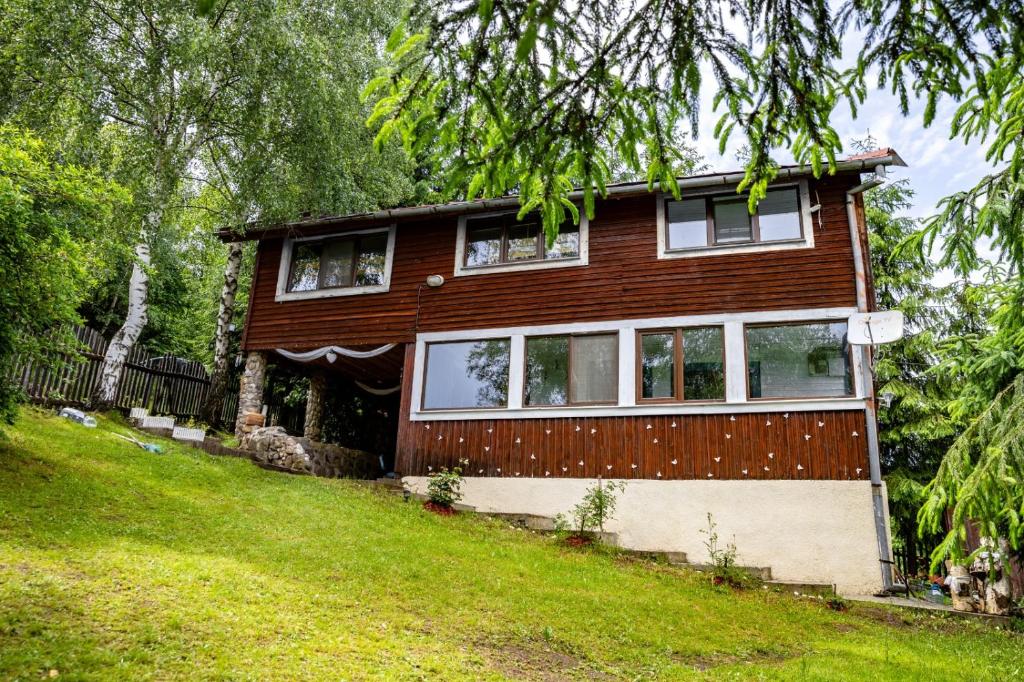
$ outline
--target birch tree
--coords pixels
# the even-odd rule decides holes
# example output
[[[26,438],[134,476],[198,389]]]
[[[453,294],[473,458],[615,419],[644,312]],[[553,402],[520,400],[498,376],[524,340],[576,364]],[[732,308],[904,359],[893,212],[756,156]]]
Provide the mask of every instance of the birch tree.
[[[72,111],[79,129],[87,132],[115,128],[116,149],[110,162],[118,179],[132,190],[136,215],[136,244],[124,322],[111,340],[94,400],[98,408],[112,404],[126,357],[146,327],[153,270],[152,254],[159,243],[175,239],[176,208],[182,197],[196,194],[196,186],[215,181],[203,164],[203,155],[218,147],[251,152],[262,145],[266,153],[281,148],[261,136],[279,134],[280,128],[268,124],[273,114],[281,114],[284,92],[296,93],[295,83],[324,83],[314,93],[337,88],[330,80],[333,65],[304,58],[304,49],[330,43],[353,54],[343,64],[359,66],[365,77],[349,85],[348,100],[358,104],[357,93],[369,70],[377,66],[375,51],[395,19],[388,5],[345,0],[318,2],[295,0],[288,2],[219,0],[201,8],[192,0],[82,0],[35,2],[12,0],[6,4],[3,25],[17,36],[4,39],[5,51],[17,58],[4,64],[14,79],[5,92],[7,115],[22,116],[38,123],[50,111]],[[241,192],[247,206],[232,215],[240,221],[275,215],[285,202],[255,202],[268,197]],[[319,100],[320,109],[306,109],[303,116],[331,119],[330,100]],[[362,110],[347,127],[360,131],[359,140],[366,141]],[[265,155],[253,155],[254,162],[263,159],[274,170],[277,161]],[[321,148],[329,150],[341,142],[320,139]],[[236,187],[246,187],[245,178],[231,180]],[[342,194],[347,186],[337,183],[332,191]],[[311,52],[317,59],[325,55],[322,49]],[[305,147],[312,151],[315,140],[309,139]],[[387,173],[374,184],[391,179]]]

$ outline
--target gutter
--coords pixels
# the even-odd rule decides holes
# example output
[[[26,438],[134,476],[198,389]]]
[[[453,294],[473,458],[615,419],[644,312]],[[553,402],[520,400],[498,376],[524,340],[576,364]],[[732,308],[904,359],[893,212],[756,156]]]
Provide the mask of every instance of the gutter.
[[[223,241],[233,241],[256,238],[260,233],[280,229],[287,230],[318,227],[327,225],[336,226],[354,223],[375,223],[440,216],[452,216],[498,209],[506,209],[520,206],[518,195],[498,198],[420,206],[402,207],[365,213],[302,219],[294,222],[268,225],[249,225],[247,230],[221,229],[216,234]],[[905,162],[894,152],[885,155],[866,158],[841,160],[836,163],[836,172],[869,171],[891,165],[905,166]],[[687,177],[676,180],[680,189],[703,188],[738,184],[745,176],[744,172],[726,173]],[[607,186],[607,199],[656,194],[649,187],[647,182],[633,182]],[[774,179],[781,180],[805,177],[813,173],[810,165],[781,167]],[[568,199],[581,202],[584,194],[582,190],[575,190],[568,195]]]
[[[889,592],[894,586],[891,567],[893,562],[890,548],[886,497],[883,493],[883,484],[880,468],[880,452],[876,405],[873,382],[872,360],[870,347],[859,346],[861,375],[865,401],[866,432],[868,445],[869,465],[874,521],[876,532],[883,591]],[[884,184],[886,180],[885,166],[879,164],[874,170],[875,176],[846,192],[846,204],[854,261],[857,308],[859,312],[868,312],[870,308],[867,293],[867,255],[862,247],[858,226],[855,197],[870,189]]]

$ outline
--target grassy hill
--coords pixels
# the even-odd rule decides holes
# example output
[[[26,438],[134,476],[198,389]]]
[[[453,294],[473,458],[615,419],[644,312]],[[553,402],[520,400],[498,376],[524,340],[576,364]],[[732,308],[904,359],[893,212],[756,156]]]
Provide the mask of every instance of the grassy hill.
[[[603,553],[568,550],[549,539],[468,515],[443,518],[353,483],[265,472],[244,460],[212,457],[190,448],[169,444],[165,455],[152,455],[112,436],[126,427],[106,419],[94,430],[27,409],[0,442],[0,678],[36,680],[55,674],[61,679],[190,678],[257,679],[691,679],[940,679],[1001,680],[1024,676],[1024,637],[974,623],[863,607],[838,615],[817,602],[758,590],[735,592],[710,586],[705,576]]]

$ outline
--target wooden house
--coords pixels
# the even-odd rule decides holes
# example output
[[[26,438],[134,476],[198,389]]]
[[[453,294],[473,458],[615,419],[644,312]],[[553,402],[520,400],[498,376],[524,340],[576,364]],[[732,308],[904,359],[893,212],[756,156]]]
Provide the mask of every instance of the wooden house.
[[[568,510],[598,478],[627,480],[611,530],[630,548],[685,551],[693,562],[706,561],[703,530],[710,512],[723,541],[735,539],[741,565],[768,567],[782,580],[835,584],[845,593],[877,591],[890,579],[886,499],[879,471],[869,348],[846,343],[848,317],[874,308],[861,193],[901,159],[890,149],[840,160],[836,174],[815,178],[808,167],[783,167],[753,216],[735,186],[743,173],[706,174],[680,179],[681,199],[649,190],[645,182],[613,185],[592,219],[565,226],[549,248],[535,219],[517,220],[517,198],[398,208],[367,214],[326,217],[252,230],[240,238],[260,240],[243,342],[248,361],[240,399],[240,423],[261,410],[263,371],[269,357],[317,375],[342,375],[374,395],[393,391],[398,413],[395,453],[384,453],[397,475],[419,490],[433,471],[462,464],[466,503],[483,510],[550,515]],[[322,400],[322,381],[309,399]]]

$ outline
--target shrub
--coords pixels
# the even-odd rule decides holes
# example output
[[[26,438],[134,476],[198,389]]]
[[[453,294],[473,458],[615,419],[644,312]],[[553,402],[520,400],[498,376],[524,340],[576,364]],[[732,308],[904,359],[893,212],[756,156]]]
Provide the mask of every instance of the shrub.
[[[463,480],[461,467],[456,466],[451,469],[443,466],[440,471],[431,474],[427,492],[430,502],[438,506],[449,508],[462,499],[461,485]]]
[[[711,563],[711,570],[713,582],[717,585],[725,583],[737,587],[742,587],[753,579],[747,573],[736,567],[737,549],[734,541],[727,543],[723,548],[720,544],[717,528],[711,513],[707,513],[708,528],[700,532],[706,536],[704,545],[707,550]]]
[[[564,514],[558,514],[555,518],[555,531],[561,533],[568,533],[578,537],[583,536],[595,530],[604,532],[604,523],[612,518],[617,502],[617,497],[625,488],[625,482],[604,482],[599,478],[596,484],[587,490],[582,501],[573,507],[568,516]]]

